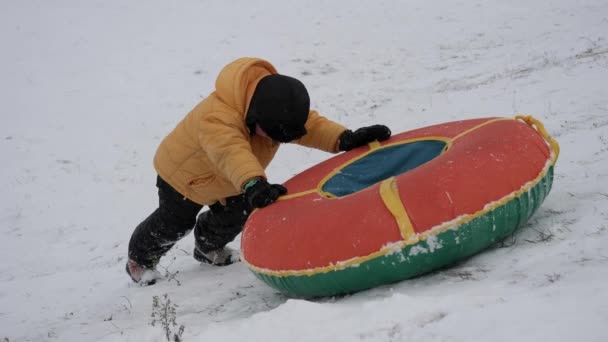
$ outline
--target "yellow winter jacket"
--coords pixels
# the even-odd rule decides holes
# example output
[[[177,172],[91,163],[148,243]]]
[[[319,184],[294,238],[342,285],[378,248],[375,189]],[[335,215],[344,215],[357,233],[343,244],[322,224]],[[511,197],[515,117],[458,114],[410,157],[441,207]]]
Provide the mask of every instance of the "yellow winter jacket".
[[[216,90],[201,102],[179,122],[175,128],[160,144],[154,158],[154,166],[160,177],[185,197],[201,205],[207,205],[241,193],[243,185],[253,177],[266,177],[264,171],[278,150],[279,144],[267,138],[250,134],[245,122],[245,118],[250,100],[259,80],[265,76],[277,73],[276,69],[267,61],[255,58],[240,58],[223,68],[216,81]],[[316,111],[311,111],[306,124],[308,134],[293,143],[336,153],[338,137],[346,128],[321,116]]]

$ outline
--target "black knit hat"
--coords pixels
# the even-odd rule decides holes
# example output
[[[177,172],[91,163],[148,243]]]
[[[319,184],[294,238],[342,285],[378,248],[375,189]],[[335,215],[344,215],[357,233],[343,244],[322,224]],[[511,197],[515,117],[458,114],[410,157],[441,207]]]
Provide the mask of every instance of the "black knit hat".
[[[283,75],[273,74],[265,77],[260,80],[255,90],[250,103],[246,119],[247,125],[253,133],[257,123],[272,139],[282,142],[288,142],[300,138],[306,134],[305,124],[307,120],[310,108],[310,101],[308,93],[304,85],[297,79]]]

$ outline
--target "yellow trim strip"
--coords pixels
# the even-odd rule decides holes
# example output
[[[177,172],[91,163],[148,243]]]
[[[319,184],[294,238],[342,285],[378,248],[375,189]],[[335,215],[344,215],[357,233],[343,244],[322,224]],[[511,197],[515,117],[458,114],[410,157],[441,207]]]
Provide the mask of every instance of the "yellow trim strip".
[[[375,141],[371,142],[367,145],[369,146],[371,150],[375,150],[380,148],[381,146],[381,145],[378,141]]]
[[[412,223],[402,202],[398,190],[395,178],[394,176],[382,181],[379,189],[381,198],[388,209],[395,218],[400,230],[403,241],[409,241],[415,234]]]
[[[546,140],[550,147],[550,148],[553,153],[553,158],[552,160],[554,164],[559,157],[560,149],[559,143],[551,136],[545,128],[543,124],[537,119],[530,115],[516,115],[515,119],[524,121],[527,124],[539,132],[540,135]]]
[[[399,241],[367,256],[360,257],[356,257],[352,259],[339,262],[329,266],[313,268],[314,269],[294,270],[283,270],[277,271],[258,267],[251,264],[245,259],[244,255],[241,255],[241,261],[247,265],[247,267],[255,272],[267,275],[279,277],[294,276],[311,276],[322,273],[326,273],[347,268],[391,253],[401,248],[406,245],[404,241]]]
[[[480,128],[493,123],[501,121],[514,120],[511,118],[498,118],[490,120],[489,120],[471,128],[459,134],[452,138],[452,140],[456,140]]]
[[[289,194],[279,197],[279,201],[292,199],[293,198],[305,196],[312,193],[316,193],[317,191],[317,189],[310,189],[312,190],[308,190],[292,194]]]

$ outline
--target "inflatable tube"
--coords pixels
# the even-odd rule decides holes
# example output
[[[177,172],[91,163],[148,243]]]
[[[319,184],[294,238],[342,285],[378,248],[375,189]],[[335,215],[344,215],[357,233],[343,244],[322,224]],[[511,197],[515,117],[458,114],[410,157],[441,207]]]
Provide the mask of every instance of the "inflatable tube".
[[[242,259],[258,278],[287,295],[299,297],[328,296],[353,292],[406,279],[447,266],[481,251],[511,234],[528,220],[549,193],[553,178],[553,168],[559,153],[559,145],[545,130],[540,122],[529,116],[520,116],[513,118],[487,118],[445,123],[395,135],[390,139],[338,155],[299,174],[285,183],[289,193],[273,205],[253,213],[245,226],[241,241]]]

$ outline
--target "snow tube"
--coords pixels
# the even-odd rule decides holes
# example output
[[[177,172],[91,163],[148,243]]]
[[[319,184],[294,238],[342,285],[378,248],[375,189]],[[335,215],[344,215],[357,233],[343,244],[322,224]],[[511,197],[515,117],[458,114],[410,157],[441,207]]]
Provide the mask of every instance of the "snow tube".
[[[246,224],[241,240],[242,258],[257,277],[272,287],[290,296],[301,297],[317,297],[349,293],[403,280],[447,266],[481,251],[511,234],[526,222],[541,204],[551,189],[554,165],[559,153],[559,145],[547,132],[539,121],[530,116],[519,116],[515,118],[486,118],[452,122],[401,133],[384,142],[378,142],[338,155],[299,174],[285,183],[289,193],[271,206],[254,212]]]

